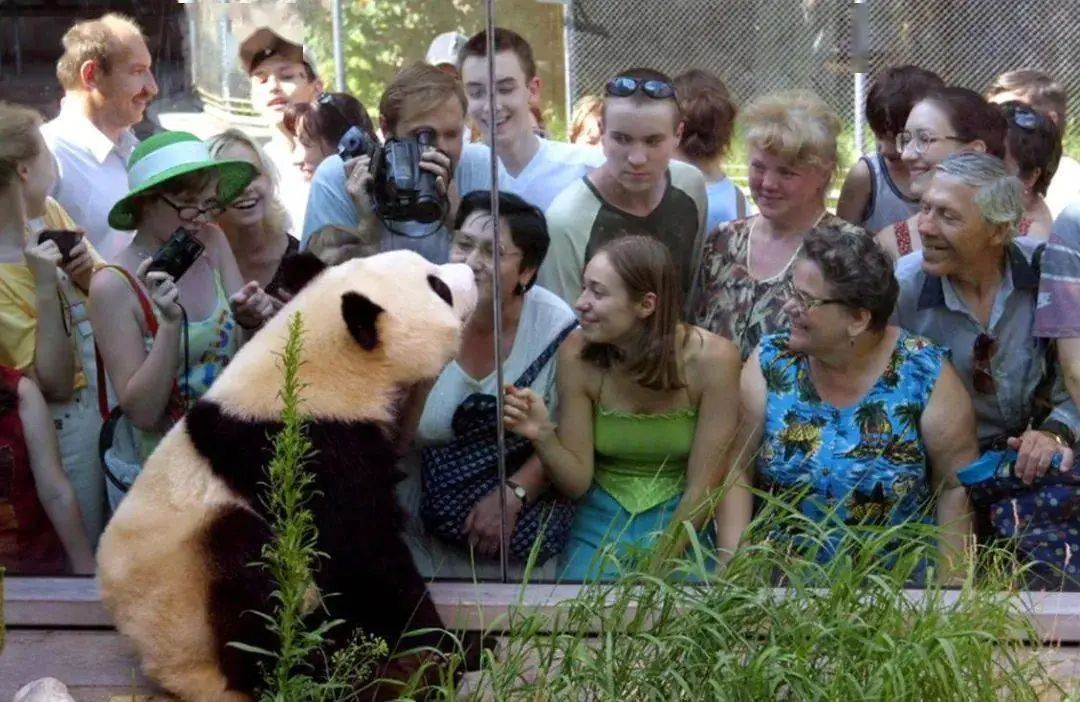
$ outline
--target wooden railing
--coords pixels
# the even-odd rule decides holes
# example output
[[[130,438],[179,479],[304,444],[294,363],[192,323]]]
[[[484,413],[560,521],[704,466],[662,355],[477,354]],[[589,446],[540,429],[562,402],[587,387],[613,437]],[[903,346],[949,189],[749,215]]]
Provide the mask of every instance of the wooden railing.
[[[104,702],[134,690],[144,693],[153,691],[153,685],[138,673],[138,659],[130,642],[113,630],[110,616],[102,604],[95,581],[88,578],[15,578],[7,579],[4,598],[7,633],[6,649],[0,657],[0,700],[9,700],[20,686],[39,677],[53,676],[66,683],[79,701]],[[530,585],[436,582],[429,588],[447,626],[498,633],[504,630],[510,613],[531,614],[553,624],[561,604],[571,600],[581,589],[575,585]],[[1015,594],[1043,641],[1055,643],[1055,647],[1039,651],[1061,678],[1080,679],[1080,593],[1024,593]],[[922,597],[921,591],[913,590],[906,594],[914,599]]]

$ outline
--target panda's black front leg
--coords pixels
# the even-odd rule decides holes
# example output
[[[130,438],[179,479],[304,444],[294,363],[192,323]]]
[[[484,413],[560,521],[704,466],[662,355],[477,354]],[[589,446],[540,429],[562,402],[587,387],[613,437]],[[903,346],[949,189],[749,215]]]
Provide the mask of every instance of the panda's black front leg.
[[[272,651],[277,650],[279,643],[276,636],[268,630],[266,621],[254,612],[271,613],[273,584],[265,569],[256,564],[261,558],[261,549],[271,536],[267,523],[251,511],[237,507],[230,507],[212,521],[204,538],[209,559],[209,615],[220,665],[229,683],[229,689],[251,693],[261,684],[260,657],[232,646],[230,642],[239,642]]]

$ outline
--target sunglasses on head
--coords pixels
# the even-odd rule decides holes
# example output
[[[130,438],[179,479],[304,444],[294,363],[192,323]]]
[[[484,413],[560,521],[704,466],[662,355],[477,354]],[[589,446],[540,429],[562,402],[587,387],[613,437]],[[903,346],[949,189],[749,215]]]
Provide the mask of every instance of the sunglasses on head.
[[[629,97],[639,90],[652,99],[673,99],[675,95],[675,88],[670,82],[658,79],[639,79],[626,76],[617,76],[607,82],[605,89],[606,95],[614,97]]]
[[[1018,127],[1027,131],[1033,131],[1046,117],[1037,111],[1022,103],[1010,103],[1005,106],[1005,113],[1008,120]]]

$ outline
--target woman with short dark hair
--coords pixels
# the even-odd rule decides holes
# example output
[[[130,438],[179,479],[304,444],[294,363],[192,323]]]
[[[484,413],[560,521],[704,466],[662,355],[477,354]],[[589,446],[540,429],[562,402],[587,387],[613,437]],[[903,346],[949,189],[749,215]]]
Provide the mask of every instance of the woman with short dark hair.
[[[1024,212],[1017,227],[1017,233],[1021,236],[1031,236],[1045,241],[1049,239],[1054,219],[1045,197],[1062,155],[1061,133],[1049,117],[1024,103],[1017,101],[1000,103],[1008,124],[1005,162],[1010,171],[1019,178],[1024,187],[1023,199]]]
[[[364,106],[358,99],[347,93],[323,93],[310,103],[295,103],[287,108],[284,119],[284,126],[296,139],[295,161],[307,180],[311,180],[318,165],[327,157],[337,153],[340,139],[351,127],[357,127],[374,143],[378,143],[373,123]],[[292,223],[298,227],[304,223]]]
[[[764,337],[744,368],[741,391],[742,407],[736,462],[738,480],[725,495],[718,510],[721,554],[733,552],[751,515],[752,498],[746,487],[753,484],[798,501],[797,508],[807,518],[822,523],[830,537],[816,557],[828,561],[842,545],[843,526],[865,525],[888,526],[911,521],[930,521],[936,496],[936,522],[944,528],[941,543],[944,575],[953,573],[971,529],[968,500],[955,474],[978,456],[973,405],[943,348],[888,323],[899,293],[890,257],[874,242],[863,235],[836,230],[817,229],[807,236],[793,269],[793,293],[787,303],[791,329]],[[840,528],[828,532],[830,522]]]
[[[422,517],[411,521],[405,532],[421,572],[429,576],[493,579],[500,576],[499,546],[502,521],[501,500],[505,498],[508,545],[527,509],[538,506],[548,489],[539,460],[524,441],[519,449],[507,448],[507,483],[492,484],[493,472],[483,477],[491,484],[475,491],[465,485],[483,485],[476,469],[485,456],[494,458],[496,414],[482,427],[460,423],[471,414],[477,394],[487,395],[494,404],[497,387],[495,350],[495,302],[501,315],[501,353],[506,382],[514,382],[526,374],[529,387],[553,405],[555,401],[556,352],[564,337],[577,325],[572,309],[554,293],[535,285],[537,272],[550,244],[545,217],[539,208],[510,193],[498,193],[499,231],[496,239],[490,191],[466,193],[456,214],[455,231],[450,250],[450,262],[466,264],[473,270],[478,290],[477,309],[464,328],[459,354],[440,374],[426,398],[415,436],[416,449],[402,463],[406,477],[398,492],[408,514]],[[534,564],[532,578],[554,578],[555,558]],[[488,431],[486,446],[470,443],[468,435],[475,431]],[[523,560],[510,558],[514,575],[525,573]],[[499,269],[494,268],[495,246],[500,252]],[[498,298],[494,286],[496,275],[501,283]],[[485,466],[494,472],[495,464],[489,460]]]
[[[918,198],[911,193],[911,178],[897,144],[897,137],[903,130],[912,107],[930,92],[944,87],[944,83],[938,75],[914,65],[889,66],[876,77],[866,96],[865,116],[876,142],[876,153],[861,157],[851,168],[841,188],[836,210],[838,216],[866,229],[873,234],[916,213],[919,205]]]

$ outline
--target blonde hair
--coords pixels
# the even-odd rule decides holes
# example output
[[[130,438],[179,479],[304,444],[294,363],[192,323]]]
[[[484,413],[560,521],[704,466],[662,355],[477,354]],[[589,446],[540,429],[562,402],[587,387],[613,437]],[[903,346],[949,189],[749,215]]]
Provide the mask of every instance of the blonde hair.
[[[104,73],[108,74],[112,68],[112,60],[117,57],[117,38],[126,34],[138,35],[145,42],[146,38],[138,24],[129,17],[118,13],[108,13],[99,18],[76,23],[62,37],[64,52],[58,61],[56,73],[59,81],[65,91],[82,89],[81,66],[88,61],[94,61]]]
[[[362,258],[379,253],[379,243],[366,241],[355,231],[335,225],[326,225],[313,233],[308,241],[307,250],[329,266],[335,265],[354,258]]]
[[[39,155],[41,147],[39,128],[42,122],[41,116],[36,110],[6,102],[0,102],[0,191],[8,189],[17,179],[17,167],[20,162],[35,158]]]
[[[599,96],[593,95],[585,95],[578,99],[572,109],[572,116],[569,133],[569,141],[574,144],[583,133],[586,126],[586,121],[590,118],[599,119],[603,105],[603,101]]]
[[[841,128],[840,121],[833,111],[815,94],[805,91],[785,91],[767,95],[754,100],[743,112],[741,120],[747,144],[797,164],[817,166],[831,171],[835,169],[837,161],[837,137]]]
[[[207,143],[211,156],[216,160],[222,160],[221,153],[230,146],[243,146],[254,152],[258,173],[265,174],[270,179],[272,196],[263,221],[264,229],[271,239],[286,233],[290,224],[290,219],[287,211],[279,196],[279,175],[275,166],[260,146],[245,133],[235,128],[231,128],[210,138]]]

